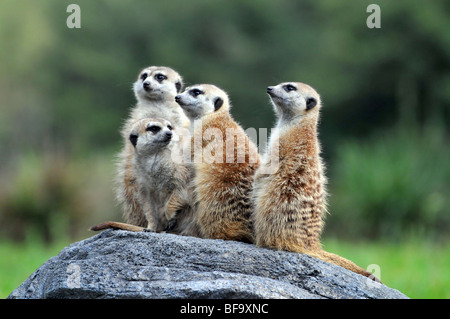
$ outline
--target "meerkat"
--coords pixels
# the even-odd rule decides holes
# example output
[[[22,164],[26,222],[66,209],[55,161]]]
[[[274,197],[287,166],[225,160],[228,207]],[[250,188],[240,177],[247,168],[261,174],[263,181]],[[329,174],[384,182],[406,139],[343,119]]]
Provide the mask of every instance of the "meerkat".
[[[123,125],[121,132],[124,142],[122,150],[118,156],[116,180],[116,198],[123,208],[123,215],[125,222],[138,226],[147,227],[147,221],[140,202],[138,198],[138,185],[136,169],[133,165],[133,158],[135,153],[132,145],[128,141],[130,131],[134,123],[139,120],[145,118],[162,118],[171,122],[175,131],[180,138],[179,142],[174,144],[175,147],[183,143],[184,129],[188,129],[189,125],[189,121],[180,107],[174,100],[175,95],[181,91],[183,85],[183,81],[180,75],[174,70],[168,67],[158,66],[152,66],[142,70],[133,85],[133,89],[138,103],[132,109],[128,118]]]
[[[177,95],[175,100],[182,108],[192,123],[196,120],[200,121],[200,126],[194,125],[191,147],[192,146],[194,177],[193,181],[195,214],[195,220],[201,237],[207,238],[253,242],[253,236],[249,219],[252,209],[250,194],[253,178],[260,161],[256,147],[239,124],[232,117],[230,113],[230,104],[228,96],[224,91],[213,85],[203,84],[189,87],[181,94]],[[198,155],[203,157],[199,160],[195,159]],[[195,147],[199,141],[199,148]]]
[[[266,88],[277,116],[277,124],[270,137],[267,153],[274,147],[278,147],[278,170],[271,174],[261,173],[267,163],[267,155],[263,155],[261,166],[256,173],[253,188],[252,196],[254,204],[254,211],[251,218],[253,223],[256,245],[281,250],[303,253],[340,266],[368,277],[372,275],[349,260],[323,250],[321,244],[320,239],[324,224],[324,216],[327,210],[327,201],[326,180],[317,129],[321,102],[319,94],[311,87],[305,84],[297,82],[289,82]]]
[[[122,229],[134,231],[140,231],[144,230],[159,232],[165,231],[172,232],[187,233],[184,220],[190,216],[177,216],[177,229],[173,229],[175,225],[170,222],[174,220],[174,215],[168,216],[167,205],[169,199],[173,192],[180,190],[188,183],[190,178],[189,171],[185,166],[171,161],[171,154],[172,150],[170,145],[177,142],[177,137],[170,122],[163,119],[144,118],[138,121],[133,125],[129,134],[128,142],[133,147],[134,155],[132,160],[132,164],[135,168],[137,185],[135,197],[139,205],[143,210],[147,224],[146,228],[125,223],[111,222],[104,223],[91,227],[91,230],[100,230],[108,228]]]

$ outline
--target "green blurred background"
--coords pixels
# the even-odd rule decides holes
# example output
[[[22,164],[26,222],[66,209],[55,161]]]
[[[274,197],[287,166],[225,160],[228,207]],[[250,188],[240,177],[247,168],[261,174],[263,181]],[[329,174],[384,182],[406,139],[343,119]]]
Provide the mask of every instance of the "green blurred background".
[[[413,298],[450,298],[450,152],[449,133],[450,105],[450,1],[414,1],[249,0],[207,1],[128,1],[0,0],[0,297],[5,297],[47,259],[71,242],[93,236],[87,230],[90,225],[106,220],[120,220],[121,214],[113,196],[114,159],[121,146],[119,129],[135,100],[131,87],[141,68],[151,65],[169,65],[181,73],[187,84],[212,83],[226,90],[231,96],[234,117],[246,128],[272,128],[275,118],[264,88],[284,81],[300,81],[310,84],[321,94],[324,105],[320,126],[320,136],[329,179],[330,205],[324,237],[325,248],[353,260],[364,267],[370,264],[380,264],[382,281]],[[81,29],[68,29],[66,6],[75,2],[81,7]],[[381,29],[368,29],[366,6],[375,2],[381,7]]]

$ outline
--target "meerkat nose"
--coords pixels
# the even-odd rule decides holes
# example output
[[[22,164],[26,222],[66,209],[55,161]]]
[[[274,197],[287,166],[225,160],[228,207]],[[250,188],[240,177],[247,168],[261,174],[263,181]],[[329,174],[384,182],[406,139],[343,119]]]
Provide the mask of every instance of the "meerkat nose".
[[[176,95],[178,96],[175,96],[175,101],[178,103],[179,102],[181,98],[180,95]]]
[[[166,136],[168,137],[172,137],[173,134],[172,131],[168,131],[167,133],[166,131]]]
[[[149,89],[150,85],[150,83],[148,82],[144,82],[143,85],[144,89],[147,89],[145,90]]]
[[[274,88],[272,86],[268,86],[270,87],[267,87],[267,92],[270,97],[275,97]]]

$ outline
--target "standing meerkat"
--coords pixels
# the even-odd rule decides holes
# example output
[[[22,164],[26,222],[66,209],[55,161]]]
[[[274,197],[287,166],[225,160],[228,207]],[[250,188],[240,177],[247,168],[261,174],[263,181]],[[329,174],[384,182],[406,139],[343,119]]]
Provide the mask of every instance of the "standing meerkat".
[[[289,82],[266,88],[278,118],[277,125],[270,138],[268,152],[272,151],[273,147],[278,147],[279,162],[277,171],[270,174],[260,173],[266,164],[266,157],[263,157],[261,168],[257,171],[253,187],[253,199],[255,207],[252,218],[256,240],[258,246],[303,253],[340,266],[368,277],[372,275],[349,260],[323,250],[320,242],[320,238],[324,225],[324,218],[327,208],[326,178],[324,174],[324,166],[320,154],[321,150],[319,142],[317,129],[321,102],[319,94],[312,88],[306,84],[295,82]]]
[[[214,85],[203,84],[189,87],[183,93],[176,96],[176,100],[183,109],[193,124],[197,119],[201,124],[200,128],[195,122],[193,130],[192,143],[192,152],[194,159],[193,167],[195,176],[193,182],[195,208],[196,206],[195,218],[201,237],[208,238],[254,242],[249,218],[253,209],[250,196],[254,173],[259,165],[260,160],[256,147],[243,130],[231,117],[229,99],[226,93]],[[202,156],[200,161],[195,157]]]
[[[138,183],[137,178],[136,169],[133,165],[134,150],[132,146],[128,141],[130,131],[134,123],[139,120],[145,118],[162,118],[171,122],[177,135],[182,136],[186,134],[181,130],[188,129],[189,125],[189,121],[180,107],[174,100],[175,95],[181,91],[183,84],[181,76],[174,70],[168,67],[158,66],[152,66],[142,70],[133,86],[133,89],[137,100],[137,104],[131,111],[129,117],[125,122],[121,131],[124,142],[124,146],[118,157],[116,181],[116,195],[118,202],[123,206],[123,215],[125,222],[138,226],[147,227],[147,221],[137,194]],[[173,145],[182,144],[184,140],[181,138],[179,142]]]
[[[173,192],[183,188],[188,182],[190,178],[189,171],[186,166],[178,164],[171,160],[171,144],[177,142],[177,137],[170,122],[163,119],[144,118],[138,121],[133,125],[128,135],[128,143],[132,146],[134,154],[131,165],[135,168],[136,178],[136,191],[135,196],[136,200],[143,211],[147,226],[145,230],[158,232],[167,231],[172,231],[170,222],[174,216],[169,216],[167,212],[167,204],[169,199]],[[91,230],[100,230],[108,228],[124,229],[134,231],[143,231],[144,227],[123,223],[111,222],[107,222],[92,227]],[[178,216],[178,228],[185,224],[183,220],[184,216]]]

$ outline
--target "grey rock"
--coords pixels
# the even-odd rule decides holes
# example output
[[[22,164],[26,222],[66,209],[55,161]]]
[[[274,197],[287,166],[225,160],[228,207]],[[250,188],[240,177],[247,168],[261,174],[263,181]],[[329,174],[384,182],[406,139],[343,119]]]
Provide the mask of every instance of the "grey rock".
[[[118,230],[107,230],[90,238],[72,244],[47,261],[16,289],[7,298],[184,298],[277,298],[314,299],[321,298],[408,298],[404,294],[345,269],[302,254],[259,248],[253,245],[231,241],[201,239],[160,233],[136,233]]]

